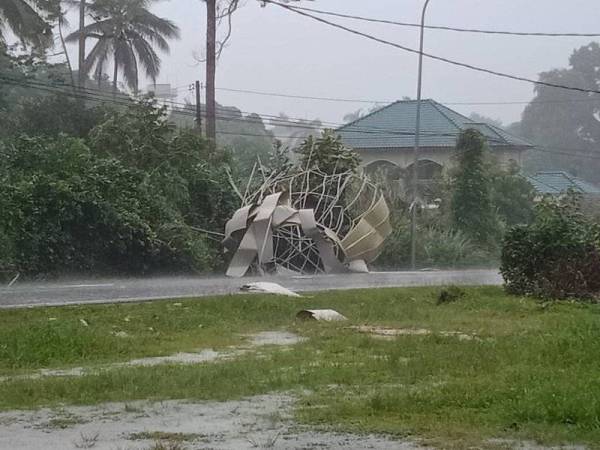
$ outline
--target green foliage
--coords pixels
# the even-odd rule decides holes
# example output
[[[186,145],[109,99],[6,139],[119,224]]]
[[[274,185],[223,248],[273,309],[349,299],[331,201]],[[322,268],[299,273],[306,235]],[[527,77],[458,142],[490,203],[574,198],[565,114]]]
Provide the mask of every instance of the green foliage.
[[[596,164],[591,164],[590,155],[596,154],[597,144],[600,140],[600,129],[596,117],[600,104],[600,99],[587,93],[553,88],[549,86],[535,85],[535,96],[523,112],[520,128],[522,135],[541,147],[548,146],[548,152],[531,152],[525,165],[529,171],[561,169],[594,182],[600,181],[600,174]],[[569,67],[551,70],[540,74],[541,81],[563,85],[576,86],[586,89],[596,90],[600,82],[600,72],[596,69],[600,64],[600,45],[594,41],[575,50],[569,58]],[[573,155],[574,152],[560,152],[555,149],[578,149],[581,156]]]
[[[185,229],[183,220],[176,210],[168,207],[168,202],[155,187],[148,183],[144,172],[127,168],[116,159],[97,159],[81,140],[61,136],[54,140],[39,138],[20,138],[6,148],[7,152],[3,164],[9,174],[0,194],[6,198],[7,206],[0,220],[0,229],[4,229],[13,239],[15,263],[21,272],[29,274],[91,271],[137,273],[166,268],[193,269],[201,270],[209,267],[206,260],[207,249],[200,255],[201,238]],[[170,231],[174,227],[185,230],[177,233]]]
[[[156,101],[150,98],[144,98],[123,111],[117,112],[91,130],[89,137],[89,144],[95,154],[104,157],[113,157],[118,159],[128,166],[144,170],[154,170],[169,159],[170,155],[167,149],[175,130],[175,126],[166,120],[166,107],[158,107]]]
[[[116,90],[118,71],[122,72],[128,87],[137,92],[139,79],[139,70],[143,69],[147,77],[155,82],[161,67],[161,61],[155,49],[156,47],[165,52],[169,50],[168,39],[179,39],[179,28],[172,21],[157,16],[150,11],[150,6],[157,0],[97,0],[88,4],[88,9],[94,21],[84,27],[83,34],[88,37],[92,36],[97,39],[95,44],[88,54],[83,68],[88,75],[95,66],[95,73],[102,73],[107,61],[111,59],[115,68],[113,78],[113,86]],[[79,30],[67,36],[66,41],[71,42],[77,42],[81,36]]]
[[[581,212],[578,200],[574,195],[563,199],[546,198],[536,207],[534,221],[529,225],[517,226],[510,230],[506,235],[502,252],[502,261],[501,270],[509,292],[519,294],[528,294],[545,298],[588,298],[597,295],[600,291],[600,225],[587,219]]]
[[[435,448],[456,449],[495,447],[490,438],[535,442],[539,446],[581,445],[595,448],[600,440],[598,413],[600,406],[600,381],[597,374],[600,361],[600,305],[542,304],[527,298],[516,301],[497,287],[465,288],[460,301],[438,306],[439,287],[355,290],[320,292],[308,299],[261,295],[213,297],[128,304],[5,310],[0,317],[0,375],[5,377],[0,385],[0,409],[8,410],[152,399],[235,400],[255,395],[296,392],[295,418],[310,425],[364,433],[386,433],[417,438]],[[161,365],[152,367],[117,367],[98,371],[98,365],[207,348],[229,352],[242,345],[247,352],[210,364]],[[306,338],[292,349],[272,346],[253,351],[243,337],[262,330],[289,330]],[[289,321],[298,310],[306,308],[335,308],[350,319],[343,325]],[[404,330],[427,329],[431,335],[403,335],[384,340],[350,329],[347,325],[366,325]],[[91,370],[78,377],[19,377],[45,369],[65,369],[83,366]],[[115,336],[114,331],[127,332],[127,338]],[[90,326],[79,323],[83,317]]]
[[[435,228],[428,228],[422,237],[422,245],[426,263],[431,265],[445,267],[453,267],[472,256],[476,249],[474,247],[471,241],[460,231],[455,231],[450,229],[442,230]]]
[[[53,94],[48,96],[34,97],[25,97],[12,112],[10,129],[5,132],[14,136],[25,134],[29,136],[57,136],[62,133],[75,137],[85,138],[96,125],[101,122],[107,112],[105,107],[89,107],[82,102],[61,94]]]
[[[166,209],[174,208],[182,213],[188,224],[213,231],[223,229],[225,223],[237,206],[238,200],[230,185],[227,170],[231,161],[231,155],[220,149],[214,149],[196,133],[189,129],[178,130],[166,117],[166,109],[158,107],[154,99],[143,99],[132,107],[116,113],[91,131],[89,139],[91,148],[99,156],[116,158],[129,167],[144,171],[147,175],[147,181],[158,189],[167,200]]]
[[[55,138],[18,138],[4,145],[1,163],[3,183],[0,189],[3,214],[0,220],[0,244],[7,248],[5,260],[15,263],[22,272],[30,274],[83,271],[141,273],[160,270],[210,270],[221,264],[218,255],[219,247],[191,228],[220,230],[236,205],[237,200],[228,182],[226,153],[211,149],[201,137],[188,131],[174,133],[173,127],[164,120],[164,110],[155,107],[151,101],[143,101],[131,109],[115,112],[89,134],[91,149],[81,140],[60,135]]]
[[[452,285],[447,288],[442,289],[439,293],[437,300],[437,305],[439,305],[456,302],[465,296],[466,292],[462,288]]]
[[[377,267],[388,270],[397,269],[404,267],[409,267],[410,261],[410,224],[406,217],[400,214],[400,210],[393,210],[390,218],[392,227],[392,233],[387,237],[381,252],[374,263]],[[422,249],[418,249],[418,255],[422,256],[423,252]]]
[[[347,171],[356,172],[360,164],[360,159],[357,153],[343,144],[340,136],[335,134],[334,130],[325,130],[320,137],[308,136],[296,150],[300,157],[300,162],[299,166],[303,169],[318,169],[327,174],[342,173]]]
[[[247,177],[258,160],[266,165],[273,146],[273,135],[265,126],[261,117],[256,114],[244,115],[238,108],[221,106],[217,104],[217,115],[216,122],[218,146],[227,150],[235,161],[235,168],[240,177]],[[190,104],[185,107],[172,109],[169,119],[181,129],[195,129],[195,106]],[[202,105],[203,112],[205,107]]]
[[[491,200],[494,208],[499,218],[505,226],[510,227],[516,225],[530,223],[533,217],[535,192],[533,186],[520,174],[518,166],[511,166],[508,170],[492,173]]]
[[[10,29],[20,40],[24,44],[31,45],[40,49],[46,48],[52,44],[52,29],[37,9],[45,7],[48,0],[3,0],[0,3],[0,43],[5,42],[4,27],[6,24]]]
[[[484,137],[477,131],[473,129],[467,129],[461,133],[458,139],[456,148],[458,155],[458,168],[454,183],[454,190],[451,205],[451,218],[454,228],[462,232],[475,243],[482,246],[492,248],[498,237],[498,224],[493,212],[491,193],[491,180],[484,161],[486,146]]]
[[[273,146],[272,151],[270,152],[267,164],[267,167],[271,172],[276,173],[286,174],[291,172],[294,166],[291,160],[290,155],[290,151],[288,147],[284,146],[280,140],[275,140]]]

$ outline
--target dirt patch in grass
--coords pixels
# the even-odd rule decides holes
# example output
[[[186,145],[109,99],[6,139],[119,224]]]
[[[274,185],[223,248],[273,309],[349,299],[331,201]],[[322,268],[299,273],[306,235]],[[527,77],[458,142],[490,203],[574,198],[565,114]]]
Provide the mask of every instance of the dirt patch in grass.
[[[422,328],[395,328],[375,326],[362,325],[347,327],[360,333],[372,335],[376,337],[387,338],[393,338],[401,336],[425,336],[434,334],[431,330]],[[458,331],[440,331],[436,334],[443,337],[455,337],[460,340],[468,340],[479,339],[476,335],[468,334]]]
[[[45,377],[77,377],[115,369],[131,367],[150,367],[168,364],[198,364],[229,360],[242,355],[258,347],[267,346],[287,346],[296,344],[306,339],[293,333],[284,331],[266,331],[244,336],[247,340],[247,344],[228,348],[222,351],[216,351],[212,349],[203,349],[193,353],[189,352],[180,352],[173,355],[141,358],[123,362],[94,367],[78,367],[67,369],[42,369],[34,373],[14,376],[0,377],[0,382],[24,379],[35,379]]]
[[[499,288],[467,288],[459,301],[437,305],[438,288],[386,289],[319,293],[310,298],[267,297],[248,295],[214,299],[171,301],[144,304],[7,311],[0,314],[0,375],[12,377],[48,370],[120,364],[150,358],[153,364],[121,367],[74,376],[11,379],[0,382],[0,410],[125,402],[131,416],[146,414],[137,402],[144,399],[161,400],[228,401],[285,392],[296,395],[295,419],[318,430],[324,426],[345,432],[391,433],[396,436],[418,436],[426,443],[443,449],[488,448],[518,448],[523,443],[535,441],[541,445],[580,444],[599,449],[600,377],[600,305],[562,303],[540,304],[532,299],[508,296]],[[342,324],[293,321],[299,309],[335,309],[350,319]],[[235,354],[206,364],[153,363],[179,354],[198,353],[194,349],[210,349],[219,355]],[[246,437],[261,446],[285,441],[275,428],[272,433]],[[160,429],[151,424],[145,429],[124,430],[128,434],[139,432],[205,433],[196,429]],[[287,330],[308,339],[293,346],[287,344],[294,335],[264,334],[253,337],[259,330]],[[83,428],[86,442],[93,443],[94,430]],[[368,326],[364,334],[347,326]],[[127,337],[112,335],[111,330],[126,331]],[[0,422],[8,424],[15,418],[11,416]],[[85,318],[86,327],[78,319]]]
[[[385,449],[416,450],[421,448],[417,443],[372,435],[361,436],[352,434],[312,431],[295,423],[292,417],[293,398],[286,395],[264,395],[239,401],[194,403],[182,401],[118,403],[105,404],[92,407],[73,407],[66,410],[71,416],[79,418],[67,427],[50,428],[45,427],[53,417],[53,411],[45,409],[33,412],[9,412],[0,414],[0,447],[15,450],[28,450],[42,447],[46,450],[63,450],[67,448],[92,448],[100,450],[129,449],[144,450],[158,448],[204,449],[235,450],[262,448],[287,449]]]

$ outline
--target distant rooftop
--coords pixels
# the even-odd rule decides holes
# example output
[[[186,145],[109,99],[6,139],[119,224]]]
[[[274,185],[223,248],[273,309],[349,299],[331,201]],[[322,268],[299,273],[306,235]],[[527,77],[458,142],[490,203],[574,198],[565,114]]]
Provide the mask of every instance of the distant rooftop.
[[[416,100],[395,102],[343,126],[337,129],[345,144],[356,149],[387,149],[413,147],[416,116]],[[420,146],[425,147],[454,147],[459,133],[466,129],[473,128],[484,134],[491,148],[503,146],[531,148],[532,144],[497,127],[484,123],[476,122],[430,99],[426,99],[421,101],[421,123]]]
[[[534,175],[527,176],[528,181],[532,184],[536,191],[542,194],[551,194],[555,195],[565,193],[570,189],[583,194],[600,194],[600,188],[592,184],[571,175],[563,171],[543,171],[538,172]]]

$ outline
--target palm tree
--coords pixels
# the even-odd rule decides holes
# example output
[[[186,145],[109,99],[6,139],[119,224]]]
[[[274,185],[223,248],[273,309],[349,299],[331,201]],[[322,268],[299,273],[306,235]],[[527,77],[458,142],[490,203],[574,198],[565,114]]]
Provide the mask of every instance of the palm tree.
[[[8,28],[24,43],[40,48],[46,47],[51,44],[52,31],[51,27],[40,14],[40,7],[42,2],[38,0],[0,0],[0,42],[5,42],[4,31]]]
[[[88,6],[88,10],[96,21],[82,28],[86,38],[96,39],[96,43],[87,56],[82,69],[87,76],[93,67],[97,75],[102,74],[105,67],[111,57],[113,66],[113,89],[116,93],[119,72],[122,72],[125,81],[132,90],[137,91],[139,79],[139,67],[144,69],[146,74],[154,83],[160,71],[161,61],[153,46],[157,46],[162,52],[168,52],[170,48],[167,39],[180,38],[179,28],[170,20],[156,16],[149,11],[149,7],[158,0],[98,0]],[[67,41],[72,42],[80,41],[81,31],[77,31],[67,36]]]

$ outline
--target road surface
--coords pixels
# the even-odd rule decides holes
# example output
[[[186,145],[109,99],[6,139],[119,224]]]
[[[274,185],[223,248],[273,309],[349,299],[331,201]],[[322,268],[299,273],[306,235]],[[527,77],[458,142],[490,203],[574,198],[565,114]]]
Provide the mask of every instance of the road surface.
[[[502,279],[497,270],[453,270],[448,271],[384,272],[372,272],[368,274],[344,274],[309,276],[286,276],[234,279],[221,276],[205,277],[170,277],[76,280],[49,282],[17,282],[10,288],[0,287],[0,308],[47,306],[55,306],[77,304],[144,301],[167,298],[196,297],[237,293],[241,285],[253,281],[273,281],[295,291],[316,291],[338,289],[441,285],[455,284],[460,285],[498,285],[502,283]]]

